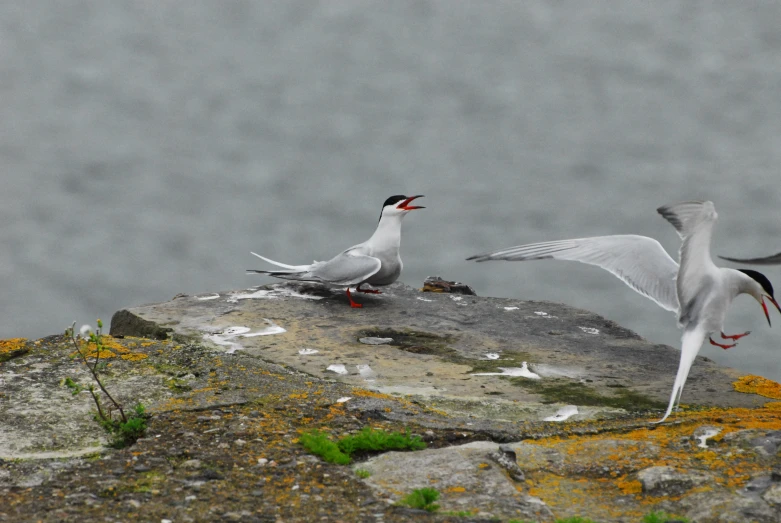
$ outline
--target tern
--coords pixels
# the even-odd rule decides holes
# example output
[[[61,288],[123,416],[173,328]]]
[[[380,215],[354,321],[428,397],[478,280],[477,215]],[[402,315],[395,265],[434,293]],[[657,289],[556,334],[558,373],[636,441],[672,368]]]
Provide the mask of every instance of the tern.
[[[744,259],[720,256],[719,257],[725,260],[739,263],[757,265],[777,265],[781,264],[781,251],[779,253],[772,255],[764,257]]]
[[[349,286],[356,285],[356,291],[365,293],[380,294],[379,290],[361,289],[361,285],[384,286],[395,282],[401,273],[403,265],[400,255],[400,243],[402,219],[409,211],[425,207],[410,205],[414,200],[424,195],[411,196],[397,195],[390,197],[384,202],[377,228],[372,236],[366,241],[349,248],[327,261],[316,261],[309,265],[288,265],[271,260],[253,252],[251,254],[267,262],[282,268],[282,270],[261,270],[247,269],[248,273],[267,274],[281,279],[318,282],[338,286],[347,286],[346,293],[352,308],[359,308],[363,306],[353,301]]]
[[[713,227],[718,217],[713,203],[709,201],[688,201],[659,207],[656,211],[674,226],[682,241],[679,253],[680,265],[674,261],[655,239],[637,235],[616,235],[543,242],[512,247],[467,258],[479,262],[491,260],[520,261],[546,259],[570,260],[598,266],[612,273],[637,292],[651,299],[664,309],[677,313],[679,327],[683,328],[681,356],[669,404],[663,418],[655,423],[662,423],[678,403],[691,366],[704,340],[708,338],[711,344],[727,349],[736,346],[735,342],[750,333],[725,335],[722,327],[730,302],[740,294],[749,294],[760,303],[769,324],[770,318],[764,299],[767,298],[781,313],[781,308],[775,299],[772,284],[764,275],[756,271],[716,267],[710,256],[710,246]],[[724,340],[732,340],[731,344],[719,343],[713,340],[712,334],[718,332]]]

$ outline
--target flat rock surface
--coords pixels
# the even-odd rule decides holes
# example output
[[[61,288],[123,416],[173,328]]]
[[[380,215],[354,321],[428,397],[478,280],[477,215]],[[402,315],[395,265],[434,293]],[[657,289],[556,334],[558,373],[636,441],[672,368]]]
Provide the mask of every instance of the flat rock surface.
[[[315,284],[282,283],[240,291],[197,296],[181,296],[169,302],[121,310],[112,320],[112,333],[139,336],[152,332],[165,333],[212,345],[230,353],[240,351],[320,377],[381,392],[419,398],[447,412],[499,420],[541,420],[555,414],[563,403],[580,407],[573,419],[611,416],[619,409],[644,410],[665,408],[678,365],[679,351],[668,346],[651,344],[633,332],[595,314],[561,304],[424,292],[397,283],[383,290],[383,294],[357,296],[364,308],[351,309],[342,290],[331,290]],[[730,407],[761,405],[761,397],[734,392],[732,385],[739,373],[699,356],[693,366],[682,399],[684,404]],[[361,343],[360,338],[393,338],[388,344]]]
[[[308,522],[313,521],[552,521],[579,515],[604,523],[639,522],[650,510],[662,510],[703,523],[781,520],[781,405],[768,399],[781,397],[781,386],[754,376],[742,381],[745,394],[732,390],[737,373],[701,358],[695,362],[683,402],[700,406],[677,413],[664,425],[649,425],[665,405],[679,354],[670,347],[652,345],[604,318],[562,305],[421,292],[398,284],[379,296],[358,297],[365,307],[351,310],[342,294],[311,285],[281,286],[174,299],[170,302],[119,311],[112,321],[112,336],[104,335],[101,374],[106,387],[126,408],[142,401],[151,414],[147,435],[130,448],[107,449],[105,434],[94,420],[92,399],[86,391],[73,396],[62,381],[69,377],[85,386],[91,381],[70,340],[60,334],[38,340],[0,339],[0,522],[184,521]],[[429,448],[413,452],[355,454],[352,465],[334,465],[308,452],[298,441],[301,434],[317,428],[334,441],[368,427],[409,433],[423,439]],[[423,486],[440,492],[439,511],[429,512],[403,506],[404,497]]]

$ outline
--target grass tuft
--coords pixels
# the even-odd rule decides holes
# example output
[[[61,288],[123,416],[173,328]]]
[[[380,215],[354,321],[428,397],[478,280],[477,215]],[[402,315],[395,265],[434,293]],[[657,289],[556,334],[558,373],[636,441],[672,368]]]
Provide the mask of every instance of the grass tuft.
[[[317,430],[301,434],[299,441],[310,453],[320,456],[324,460],[328,462],[343,465],[348,465],[351,461],[350,456],[342,452],[337,444],[330,440],[328,436]]]
[[[672,521],[685,523],[689,523],[690,520],[686,518],[678,517],[669,514],[663,511],[657,511],[647,514],[643,519],[643,523],[666,523]]]
[[[400,501],[400,504],[416,509],[422,509],[431,512],[438,510],[439,506],[433,502],[439,499],[440,493],[435,489],[427,487],[426,488],[416,489]]]
[[[338,442],[339,449],[344,453],[349,455],[359,452],[374,452],[396,450],[421,450],[426,448],[426,445],[418,436],[410,437],[409,432],[404,433],[396,432],[391,433],[381,430],[376,430],[370,427],[364,427],[358,434],[341,438]]]
[[[368,470],[364,469],[356,469],[355,472],[357,476],[363,479],[365,479],[371,476],[371,474]]]
[[[351,454],[358,453],[380,452],[394,450],[421,450],[426,448],[426,444],[418,436],[410,436],[409,433],[393,432],[391,433],[366,427],[357,434],[343,437],[336,442],[330,440],[327,435],[318,430],[309,431],[301,434],[299,441],[309,452],[319,456],[327,462],[345,465],[351,463]]]

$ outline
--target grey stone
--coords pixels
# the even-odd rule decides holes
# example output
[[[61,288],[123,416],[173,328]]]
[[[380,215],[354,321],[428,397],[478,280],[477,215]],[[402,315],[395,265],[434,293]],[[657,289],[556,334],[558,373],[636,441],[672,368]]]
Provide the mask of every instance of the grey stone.
[[[486,442],[476,442],[468,444],[438,449],[431,449],[410,453],[391,452],[378,456],[356,466],[368,470],[371,475],[364,481],[379,492],[380,496],[398,499],[398,492],[410,492],[415,489],[429,487],[434,483],[441,494],[438,503],[443,511],[452,510],[477,509],[487,517],[529,519],[537,521],[552,519],[551,510],[538,499],[519,492],[500,467],[488,466],[488,454],[500,452],[497,444]]]
[[[775,484],[767,489],[762,495],[762,499],[763,499],[768,503],[773,506],[781,506],[781,485]]]
[[[679,471],[671,467],[663,466],[656,466],[641,470],[637,474],[638,480],[642,483],[643,492],[657,496],[664,495],[673,495],[680,494],[696,486],[702,485],[712,479],[711,475],[694,471],[690,472]]]

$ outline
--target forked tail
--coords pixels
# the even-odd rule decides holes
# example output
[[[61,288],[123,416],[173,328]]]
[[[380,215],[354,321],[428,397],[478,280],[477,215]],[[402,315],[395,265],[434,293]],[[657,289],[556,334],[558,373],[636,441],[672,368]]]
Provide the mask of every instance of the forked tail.
[[[265,270],[247,269],[247,273],[253,273],[266,274],[280,278],[297,280],[301,279],[305,280],[311,278],[309,271],[311,267],[310,265],[299,265],[297,266],[285,264],[266,258],[258,254],[250,252],[255,256],[267,262],[282,268],[285,270]]]
[[[662,419],[651,423],[661,423],[665,421],[672,411],[675,406],[679,404],[681,395],[691,367],[706,336],[706,332],[702,328],[686,329],[682,336],[681,346],[682,346],[679,366],[674,383],[668,407]]]

